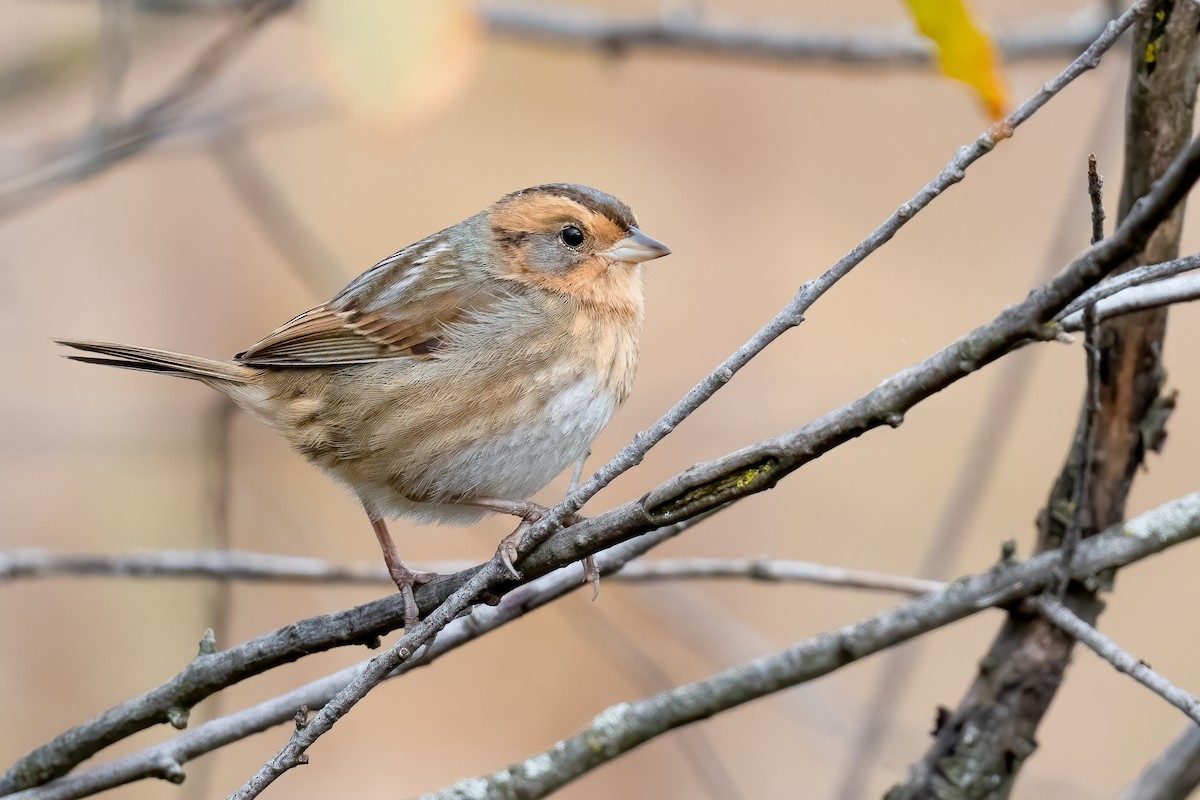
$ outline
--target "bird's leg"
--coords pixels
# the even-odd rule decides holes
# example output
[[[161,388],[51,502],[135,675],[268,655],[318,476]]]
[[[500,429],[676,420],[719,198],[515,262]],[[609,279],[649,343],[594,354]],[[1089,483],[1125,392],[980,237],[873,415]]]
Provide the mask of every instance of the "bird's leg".
[[[519,517],[522,521],[515,530],[501,541],[497,551],[506,567],[515,578],[520,579],[522,574],[514,567],[514,562],[518,556],[518,551],[527,530],[550,510],[546,506],[523,500],[518,501],[484,497],[456,500],[460,504]],[[573,514],[564,520],[564,527],[581,521],[585,518],[577,514]]]
[[[413,588],[415,586],[430,582],[440,576],[435,572],[416,572],[407,567],[400,558],[394,541],[389,532],[384,520],[368,511],[368,515],[381,549],[389,573],[403,597],[405,629],[411,629],[419,620],[419,609],[416,603]]]

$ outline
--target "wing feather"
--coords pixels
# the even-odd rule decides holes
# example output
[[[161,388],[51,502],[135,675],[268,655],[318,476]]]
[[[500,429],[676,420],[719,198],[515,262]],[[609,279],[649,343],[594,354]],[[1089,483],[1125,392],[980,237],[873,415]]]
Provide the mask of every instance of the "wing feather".
[[[401,358],[426,359],[435,357],[448,329],[495,302],[497,296],[482,278],[466,274],[454,251],[446,230],[393,254],[351,282],[337,297],[292,319],[234,359],[239,363],[256,366],[286,366],[343,365]]]

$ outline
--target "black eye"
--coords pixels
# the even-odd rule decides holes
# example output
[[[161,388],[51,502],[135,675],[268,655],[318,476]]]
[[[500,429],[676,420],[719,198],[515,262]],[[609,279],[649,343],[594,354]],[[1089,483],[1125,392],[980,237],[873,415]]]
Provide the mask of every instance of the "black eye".
[[[559,237],[563,243],[572,248],[578,247],[584,243],[584,233],[577,227],[572,225],[564,228],[559,232]]]

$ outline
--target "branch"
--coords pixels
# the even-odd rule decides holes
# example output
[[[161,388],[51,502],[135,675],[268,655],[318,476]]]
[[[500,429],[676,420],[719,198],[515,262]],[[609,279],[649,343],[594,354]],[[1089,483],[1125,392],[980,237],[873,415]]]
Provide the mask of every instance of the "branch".
[[[1149,765],[1129,788],[1120,796],[1120,800],[1186,800],[1200,784],[1200,727],[1189,723],[1184,730],[1156,760]]]
[[[189,67],[165,92],[126,119],[109,123],[99,119],[80,136],[49,147],[57,156],[29,171],[0,183],[0,218],[24,210],[59,187],[84,180],[148,148],[169,133],[177,123],[177,118],[247,44],[255,33],[266,21],[290,4],[284,0],[256,0],[235,13],[229,26]]]
[[[1113,319],[1140,311],[1193,301],[1200,299],[1200,275],[1184,275],[1131,287],[1096,303],[1094,307],[1097,321]],[[1061,322],[1063,330],[1072,332],[1083,329],[1085,311],[1078,311],[1063,318]]]
[[[441,791],[425,795],[423,800],[465,800],[476,797],[533,799],[544,796],[593,769],[670,730],[706,718],[764,696],[817,678],[855,661],[988,608],[1003,605],[1055,585],[1065,567],[1055,551],[1014,566],[1000,565],[984,573],[958,580],[941,591],[929,594],[866,620],[800,642],[790,648],[636,702],[616,705],[597,715],[579,734],[558,743],[550,750],[485,777],[468,779]],[[1200,493],[1193,493],[1079,544],[1070,574],[1081,580],[1104,570],[1130,563],[1167,547],[1200,535]]]
[[[1200,174],[1200,144],[1189,149],[1109,239],[1081,255],[1058,276],[992,321],[919,364],[896,375],[860,399],[804,427],[711,462],[701,463],[656,488],[644,497],[547,538],[560,523],[618,475],[640,462],[646,453],[777,337],[800,322],[803,311],[898,231],[913,216],[965,176],[963,172],[1079,75],[1094,67],[1126,28],[1150,11],[1151,0],[1142,0],[1113,22],[1089,49],[999,124],[959,151],[944,170],[853,250],[817,280],[806,284],[772,320],[598,472],[530,529],[519,564],[530,579],[651,529],[681,521],[769,488],[791,471],[875,427],[900,424],[905,410],[994,360],[1021,342],[1054,336],[1058,329],[1044,325],[1066,304],[1135,252]],[[343,612],[305,620],[191,664],[171,682],[63,734],[18,762],[0,784],[0,791],[34,785],[61,774],[110,743],[165,720],[170,707],[191,705],[227,685],[313,652],[349,644],[369,643],[400,625],[402,604],[395,596]],[[428,621],[408,632],[353,685],[353,692],[329,704],[254,781],[258,791],[296,762],[304,750],[374,685],[485,591],[500,595],[514,586],[506,568],[495,558],[473,573],[464,573],[423,586],[416,598]]]
[[[1065,317],[1071,315],[1087,306],[1118,293],[1127,288],[1148,283],[1194,270],[1200,268],[1200,252],[1191,255],[1152,265],[1140,266],[1106,280],[1082,295],[1066,307],[1060,316]]]
[[[778,26],[747,27],[725,20],[713,22],[687,14],[619,18],[588,8],[563,8],[542,3],[511,7],[487,5],[479,10],[492,36],[568,49],[591,49],[614,56],[641,51],[678,54],[800,66],[836,66],[866,68],[920,68],[929,66],[937,60],[931,43],[913,34],[911,26],[869,34],[781,32]],[[1043,18],[1025,23],[1018,29],[998,33],[995,39],[1006,61],[1072,57],[1083,51],[1102,31],[1107,18],[1099,8],[1064,18]]]
[[[1074,614],[1058,600],[1044,593],[1036,599],[1039,610],[1054,624],[1085,645],[1120,672],[1128,675],[1180,710],[1194,722],[1200,725],[1200,700],[1176,686],[1148,666],[1125,651],[1114,641]]]
[[[52,554],[38,548],[0,552],[0,581],[72,576],[145,579],[188,578],[318,584],[389,586],[393,582],[385,567],[377,565],[338,565],[319,559],[236,551],[158,550],[128,555],[84,554]],[[680,558],[642,559],[629,564],[609,579],[621,582],[641,582],[688,579],[744,579],[766,582],[793,582],[917,595],[942,588],[941,582],[855,569],[833,567],[810,562],[759,557],[733,559],[692,557]],[[457,572],[473,565],[463,562],[430,562],[414,565],[422,571]]]

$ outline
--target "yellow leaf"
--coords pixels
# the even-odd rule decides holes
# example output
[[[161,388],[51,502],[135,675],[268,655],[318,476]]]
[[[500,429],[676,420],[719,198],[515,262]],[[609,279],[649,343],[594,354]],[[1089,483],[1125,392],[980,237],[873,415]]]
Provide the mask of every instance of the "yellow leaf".
[[[354,111],[387,128],[402,128],[442,110],[465,91],[477,63],[482,41],[482,25],[467,3],[455,0],[313,0],[308,5],[312,19],[330,55],[334,74],[334,89]]]
[[[966,5],[966,0],[905,0],[919,31],[937,45],[941,70],[946,76],[960,81],[972,87],[980,97],[993,121],[1000,119],[1007,113],[1009,103],[1008,90],[999,69],[993,43],[977,24]]]

